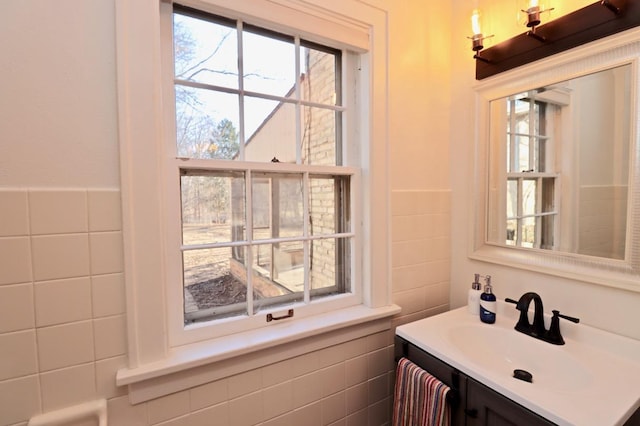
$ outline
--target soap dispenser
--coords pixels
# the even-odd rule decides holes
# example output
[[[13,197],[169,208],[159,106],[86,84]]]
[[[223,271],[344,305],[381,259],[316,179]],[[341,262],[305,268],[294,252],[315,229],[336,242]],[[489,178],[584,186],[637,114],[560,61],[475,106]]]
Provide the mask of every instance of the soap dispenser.
[[[491,276],[487,275],[485,278],[486,285],[485,286],[484,291],[480,296],[480,306],[479,313],[481,321],[485,323],[491,324],[495,323],[496,319],[496,297],[493,293],[491,283]]]
[[[479,315],[480,297],[482,290],[482,286],[479,280],[481,275],[476,273],[474,276],[474,280],[471,285],[471,289],[469,289],[468,296],[468,301],[467,308],[469,313],[475,315]]]

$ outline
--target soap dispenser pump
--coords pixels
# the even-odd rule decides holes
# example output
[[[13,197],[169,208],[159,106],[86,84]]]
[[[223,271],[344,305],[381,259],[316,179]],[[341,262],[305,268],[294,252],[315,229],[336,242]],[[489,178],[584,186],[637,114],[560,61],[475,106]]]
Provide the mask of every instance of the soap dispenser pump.
[[[486,284],[485,285],[484,291],[480,296],[480,306],[479,313],[481,321],[485,323],[491,324],[495,323],[496,319],[496,297],[493,293],[491,282],[491,276],[487,275],[485,279]]]
[[[479,315],[480,300],[480,296],[482,292],[482,286],[479,280],[481,275],[476,273],[474,276],[474,280],[471,285],[471,289],[469,289],[468,296],[468,301],[467,308],[469,313],[475,315]]]

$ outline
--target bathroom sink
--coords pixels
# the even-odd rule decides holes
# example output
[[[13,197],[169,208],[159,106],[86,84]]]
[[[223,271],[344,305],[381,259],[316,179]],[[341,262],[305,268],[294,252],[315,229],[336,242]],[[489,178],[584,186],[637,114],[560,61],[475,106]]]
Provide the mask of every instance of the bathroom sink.
[[[538,387],[566,391],[578,389],[588,386],[593,382],[593,376],[585,364],[571,354],[571,352],[545,342],[535,340],[520,333],[514,332],[512,328],[494,327],[479,323],[471,325],[454,326],[447,329],[444,337],[449,340],[454,347],[463,354],[472,353],[470,361],[475,366],[485,368],[499,375],[507,376],[513,376],[515,369],[523,370],[531,374],[533,383]]]
[[[640,341],[602,331],[584,324],[562,323],[562,332],[566,344],[554,345],[516,331],[514,327],[518,320],[518,311],[511,305],[498,300],[498,313],[495,325],[482,323],[477,316],[469,314],[465,307],[400,326],[396,330],[397,335],[514,401],[559,425],[602,426],[623,424],[640,406]],[[514,370],[521,370],[531,375],[531,382],[514,377]]]

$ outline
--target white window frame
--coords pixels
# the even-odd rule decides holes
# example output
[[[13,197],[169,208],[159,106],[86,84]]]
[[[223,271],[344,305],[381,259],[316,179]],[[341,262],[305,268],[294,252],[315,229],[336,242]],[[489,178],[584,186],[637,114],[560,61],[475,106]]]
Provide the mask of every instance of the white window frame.
[[[360,190],[359,199],[361,241],[356,248],[361,254],[360,280],[362,284],[359,304],[271,325],[266,332],[262,329],[215,338],[200,337],[183,340],[170,338],[172,317],[168,308],[168,299],[174,297],[167,282],[166,236],[165,225],[169,219],[165,207],[167,200],[161,186],[166,171],[160,158],[166,154],[166,134],[163,103],[172,101],[165,98],[162,70],[173,66],[162,54],[162,43],[172,43],[161,30],[161,18],[172,11],[171,3],[157,0],[116,0],[119,128],[127,309],[129,367],[118,371],[117,385],[128,385],[130,401],[136,403],[263,365],[390,328],[390,317],[398,313],[400,308],[391,303],[390,233],[387,102],[388,98],[387,63],[387,13],[374,5],[354,0],[328,0],[312,5],[309,1],[293,0],[284,5],[266,0],[189,0],[181,3],[219,15],[242,19],[272,29],[296,34],[308,40],[359,52],[362,90],[357,111],[362,126],[358,129],[355,155],[360,159]]]
[[[238,161],[207,159],[184,159],[178,157],[175,140],[172,136],[176,134],[175,121],[175,91],[173,47],[172,43],[162,46],[163,61],[170,72],[163,72],[163,81],[165,105],[164,112],[166,155],[164,160],[166,169],[164,191],[168,215],[166,227],[167,242],[165,255],[168,279],[167,286],[168,300],[182,300],[183,295],[182,276],[182,264],[178,248],[181,243],[180,228],[174,225],[181,223],[179,188],[176,177],[180,169],[200,169],[236,170],[245,172],[334,174],[350,177],[352,224],[360,217],[360,203],[354,200],[360,192],[360,169],[349,165],[362,163],[358,158],[351,158],[356,150],[357,134],[357,120],[350,120],[351,126],[339,126],[343,129],[341,157],[348,165],[324,166],[302,164]],[[288,309],[294,309],[296,320],[329,311],[358,305],[362,303],[362,291],[361,278],[358,272],[361,268],[361,240],[359,229],[351,229],[342,236],[352,240],[350,251],[351,286],[346,293],[321,299],[280,307],[264,308],[259,315],[239,316],[200,322],[184,326],[183,303],[168,303],[169,317],[169,346],[176,346],[271,326],[265,320],[266,315],[271,314],[276,317],[283,316]],[[334,109],[342,111],[343,122],[347,122],[357,103],[353,98],[360,89],[349,92],[346,81],[357,81],[358,56],[342,49],[341,74],[343,104]],[[161,31],[168,33],[164,40],[173,39],[173,10],[169,13],[168,6],[161,17]],[[304,105],[298,97],[300,90],[296,83],[296,104]],[[296,49],[300,46],[299,36],[292,35],[296,40]],[[244,145],[240,143],[240,159],[244,153]],[[250,23],[239,20],[244,26]],[[240,138],[245,133],[240,129]],[[247,240],[251,241],[253,237],[247,236]],[[238,93],[244,93],[241,87]]]

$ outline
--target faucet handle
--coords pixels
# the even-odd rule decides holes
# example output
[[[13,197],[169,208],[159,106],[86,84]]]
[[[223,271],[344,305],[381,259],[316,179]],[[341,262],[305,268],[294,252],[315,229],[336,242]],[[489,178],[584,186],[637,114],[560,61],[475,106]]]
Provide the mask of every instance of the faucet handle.
[[[513,299],[509,298],[505,298],[505,302],[511,303],[516,305],[516,309],[522,312],[526,312],[527,311],[529,306],[525,302],[523,298],[521,298],[517,301]]]
[[[577,318],[561,314],[557,309],[552,311],[553,314],[550,327],[546,334],[546,338],[545,340],[552,344],[561,345],[565,344],[564,340],[560,332],[559,319],[562,318],[570,321],[575,323],[579,323],[579,319]]]
[[[560,312],[556,310],[553,310],[552,313],[553,313],[555,317],[556,315],[561,318],[568,320],[575,323],[579,323],[579,318],[569,316],[562,314],[560,314]]]

